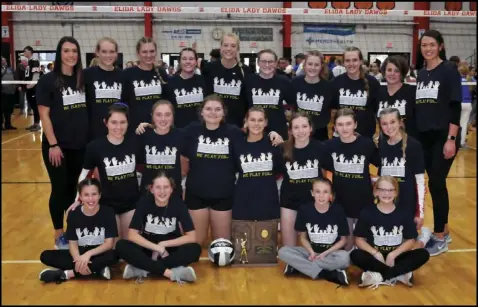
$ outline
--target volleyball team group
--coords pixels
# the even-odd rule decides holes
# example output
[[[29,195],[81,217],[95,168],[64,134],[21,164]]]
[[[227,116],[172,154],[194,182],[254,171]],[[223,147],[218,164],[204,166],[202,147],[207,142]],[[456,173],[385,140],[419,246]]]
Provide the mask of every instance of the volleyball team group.
[[[157,65],[158,46],[152,38],[141,37],[136,46],[139,65],[122,70],[114,66],[119,49],[115,39],[101,38],[96,46],[98,65],[83,70],[79,43],[72,37],[64,37],[58,42],[54,70],[40,77],[36,86],[36,100],[43,128],[42,156],[52,184],[49,206],[54,229],[55,250],[44,250],[39,259],[49,267],[40,273],[40,281],[57,283],[90,275],[110,280],[112,267],[122,259],[127,263],[122,277],[140,281],[149,275],[165,277],[180,283],[197,281],[196,273],[190,264],[199,260],[202,248],[209,237],[237,241],[231,230],[236,221],[270,221],[280,223],[281,239],[278,256],[285,264],[284,275],[302,275],[343,285],[349,284],[346,269],[352,264],[363,270],[359,286],[395,285],[398,281],[412,287],[412,274],[434,256],[446,252],[451,241],[448,224],[449,202],[446,179],[460,145],[461,78],[457,68],[446,60],[442,34],[430,29],[419,40],[425,66],[418,73],[416,86],[403,83],[409,67],[406,60],[398,56],[389,56],[381,66],[387,85],[382,87],[375,78],[364,73],[362,51],[350,46],[343,53],[346,72],[330,81],[323,55],[318,51],[308,51],[303,65],[305,74],[291,79],[276,73],[277,55],[272,49],[258,52],[259,74],[238,61],[240,42],[236,34],[227,34],[220,41],[221,60],[207,63],[197,74],[198,60],[195,49],[187,48],[181,50],[178,73],[171,78]],[[433,232],[424,226],[425,171],[433,205]],[[328,123],[333,122],[334,136],[329,140]],[[378,174],[370,174],[369,165],[377,166]],[[374,137],[377,121],[379,125],[378,137]],[[286,117],[285,106],[293,110]]]

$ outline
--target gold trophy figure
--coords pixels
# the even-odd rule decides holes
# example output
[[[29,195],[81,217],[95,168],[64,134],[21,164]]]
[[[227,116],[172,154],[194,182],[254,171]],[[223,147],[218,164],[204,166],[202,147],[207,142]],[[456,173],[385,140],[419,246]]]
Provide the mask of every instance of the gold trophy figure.
[[[246,248],[247,238],[247,233],[244,233],[245,237],[245,240],[241,238],[241,250],[240,259],[241,263],[248,263],[247,252]],[[245,261],[243,258],[244,255]]]

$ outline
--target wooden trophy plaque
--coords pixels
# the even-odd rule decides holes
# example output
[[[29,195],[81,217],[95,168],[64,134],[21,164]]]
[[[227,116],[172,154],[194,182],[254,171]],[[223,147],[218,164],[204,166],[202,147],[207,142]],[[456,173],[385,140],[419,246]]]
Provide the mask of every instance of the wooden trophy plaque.
[[[235,249],[235,257],[232,265],[233,267],[242,266],[272,266],[278,264],[277,255],[278,219],[272,219],[274,220],[256,221],[232,220],[232,239]]]

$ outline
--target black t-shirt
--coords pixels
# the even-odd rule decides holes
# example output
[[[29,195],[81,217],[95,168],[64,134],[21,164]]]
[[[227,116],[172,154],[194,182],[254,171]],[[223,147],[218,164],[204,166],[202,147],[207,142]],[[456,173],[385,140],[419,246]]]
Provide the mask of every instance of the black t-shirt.
[[[169,100],[173,105],[175,109],[175,127],[182,128],[193,122],[198,120],[198,110],[205,97],[208,95],[205,80],[203,76],[195,74],[191,79],[184,79],[179,75],[175,75],[169,80],[168,89],[168,96]]]
[[[343,143],[340,138],[336,138],[329,140],[324,143],[325,150],[323,152],[324,154],[321,160],[323,167],[333,173],[333,184],[336,195],[336,202],[341,204],[344,208],[348,218],[357,218],[364,207],[373,203],[373,196],[371,180],[369,170],[369,164],[376,160],[376,147],[371,139],[358,135],[355,141],[351,143]]]
[[[439,130],[437,131],[447,130],[451,121],[453,113],[451,106],[451,102],[461,103],[462,99],[461,78],[460,74],[454,64],[443,60],[435,69],[429,71],[423,68],[419,71],[417,78],[416,99],[415,105],[416,122],[418,131],[423,132],[433,130]]]
[[[133,207],[139,196],[139,191],[136,170],[136,158],[138,155],[138,149],[137,142],[134,136],[127,135],[121,144],[117,145],[110,143],[106,136],[100,137],[88,144],[85,156],[83,169],[91,170],[97,167],[100,175],[100,179],[102,187],[102,203],[110,206],[128,208]]]
[[[159,76],[155,69],[147,71],[136,66],[134,67],[128,68],[123,71],[122,100],[129,105],[130,109],[129,131],[132,132],[136,129],[139,124],[143,122],[151,122],[152,107],[154,103],[166,96],[167,98],[167,87],[168,77],[164,69],[158,68]]]
[[[185,155],[189,160],[190,167],[186,182],[186,188],[187,192],[205,199],[222,199],[232,197],[234,185],[236,179],[234,162],[232,156],[232,147],[235,142],[243,138],[243,134],[240,129],[236,126],[224,123],[219,126],[216,130],[208,130],[203,123],[195,122],[185,128],[186,136],[186,142]]]
[[[333,100],[332,104],[334,109],[350,108],[355,112],[357,120],[357,132],[363,136],[372,138],[375,132],[376,128],[377,100],[377,94],[380,84],[373,76],[368,75],[364,76],[367,78],[369,86],[369,95],[365,89],[364,80],[361,79],[355,80],[350,79],[346,73],[345,73],[335,78],[332,83],[333,91]]]
[[[37,59],[29,59],[28,62],[28,66],[25,68],[24,73],[24,80],[27,81],[32,81],[33,79],[34,74],[38,72],[40,78],[43,74],[41,70],[40,63]],[[36,85],[33,85],[33,87],[29,89],[27,89],[27,91],[35,93],[35,89]]]
[[[323,149],[323,146],[321,142],[312,138],[307,146],[299,149],[294,147],[293,150],[293,161],[285,161],[284,176],[280,191],[281,199],[281,205],[288,207],[292,205],[296,207],[309,202],[313,201],[311,193],[313,179],[323,177],[322,170],[321,171],[322,166],[320,160]]]
[[[147,128],[144,134],[143,134],[138,137],[140,152],[138,164],[145,164],[142,174],[141,186],[141,190],[144,191],[148,185],[152,183],[152,178],[159,172],[164,171],[168,176],[174,179],[176,186],[176,191],[182,196],[182,189],[181,182],[182,178],[181,171],[180,157],[184,150],[185,144],[185,134],[176,129],[173,129],[168,133],[164,135],[157,134],[154,130]]]
[[[245,139],[234,144],[234,159],[239,171],[239,177],[235,189],[233,206],[232,211],[232,218],[236,220],[263,220],[278,219],[280,215],[279,195],[277,190],[276,175],[283,173],[284,164],[280,148],[274,147],[266,135],[260,141],[254,142],[249,142]]]
[[[243,65],[239,66],[239,64],[230,69],[224,67],[220,61],[216,61],[206,64],[202,72],[203,75],[206,79],[207,93],[216,93],[223,99],[227,109],[227,116],[226,120],[228,124],[233,124],[239,127],[243,127],[243,122],[247,109],[247,104],[245,92],[245,84],[244,80],[252,73],[250,67]]]
[[[114,210],[107,206],[100,205],[98,212],[92,216],[88,216],[83,213],[83,206],[79,207],[75,210],[68,213],[67,224],[66,239],[73,241],[77,241],[78,245],[82,247],[87,247],[92,249],[103,244],[105,239],[118,237],[117,225]]]
[[[389,94],[386,86],[381,86],[379,89],[377,98],[378,104],[377,117],[379,121],[379,115],[382,110],[388,108],[395,108],[399,110],[402,121],[403,120],[405,127],[407,133],[411,135],[416,135],[416,124],[413,113],[414,112],[415,98],[416,86],[410,85],[404,83],[400,89],[396,93],[391,96]]]
[[[387,175],[395,177],[399,183],[399,194],[397,206],[407,208],[408,212],[414,216],[415,214],[417,202],[417,196],[415,174],[425,174],[425,169],[424,156],[422,147],[420,143],[412,137],[408,136],[405,152],[405,157],[403,157],[403,152],[402,148],[403,140],[394,145],[389,145],[385,139],[380,141],[378,153],[379,161],[375,164],[379,165],[378,175],[383,176]]]
[[[288,101],[288,102],[296,107],[298,111],[303,111],[308,114],[311,118],[315,128],[316,129],[326,128],[330,120],[330,114],[332,99],[332,91],[331,82],[327,80],[321,80],[317,83],[311,84],[305,81],[305,76],[300,76],[293,79],[291,83],[291,90],[290,92],[291,96]]]
[[[405,240],[414,239],[418,236],[413,218],[402,209],[396,207],[395,210],[387,214],[381,212],[376,205],[372,205],[366,207],[361,213],[354,230],[354,236],[364,238],[366,239],[367,243],[379,251],[385,256],[399,247]]]
[[[283,102],[288,100],[290,96],[290,80],[283,76],[274,76],[270,79],[264,79],[258,74],[251,74],[246,79],[246,97],[249,107],[256,106],[263,108],[265,111],[268,119],[267,130],[279,133],[284,140],[288,139],[288,132],[287,123],[284,111]]]
[[[111,71],[106,71],[98,66],[94,66],[84,70],[84,78],[86,101],[89,113],[90,131],[90,139],[93,140],[100,136],[105,136],[108,132],[103,120],[105,119],[108,113],[108,109],[111,104],[121,101],[122,89],[121,76],[122,78],[121,71],[117,68]]]
[[[50,108],[50,118],[53,126],[53,130],[58,143],[61,148],[76,149],[81,149],[85,147],[88,140],[89,122],[85,96],[84,92],[76,89],[77,80],[76,75],[70,76],[63,75],[64,83],[61,89],[55,86],[57,74],[54,72],[50,72],[39,79],[36,88],[36,100],[39,105]],[[46,140],[45,134],[42,139]]]
[[[330,205],[328,210],[324,213],[319,212],[315,207],[313,202],[311,203],[306,203],[299,208],[295,224],[295,229],[299,232],[307,232],[307,236],[313,250],[317,253],[322,253],[330,248],[341,239],[341,236],[349,236],[350,233],[345,213],[342,207],[338,204],[334,203]]]
[[[182,236],[179,226],[180,223],[185,234],[186,233],[194,230],[194,225],[187,209],[183,201],[179,198],[174,197],[170,198],[167,206],[161,207],[156,205],[154,198],[152,194],[148,194],[141,198],[137,204],[136,209],[129,228],[131,229],[135,229],[141,232],[143,237],[153,243],[156,244],[160,242],[177,238]]]

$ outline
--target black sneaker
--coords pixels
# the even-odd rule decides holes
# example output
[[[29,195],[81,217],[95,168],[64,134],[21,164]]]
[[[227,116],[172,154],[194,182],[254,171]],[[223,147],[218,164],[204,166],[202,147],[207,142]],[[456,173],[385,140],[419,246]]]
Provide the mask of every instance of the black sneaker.
[[[331,271],[327,270],[322,270],[319,276],[330,282],[337,283],[335,284],[342,285],[349,285],[349,284],[346,272],[343,270],[335,270]]]
[[[46,269],[42,271],[41,271],[39,275],[39,279],[44,282],[48,283],[49,282],[57,282],[55,283],[59,284],[62,282],[67,280],[65,273],[63,270],[50,269]]]
[[[284,270],[284,276],[287,276],[296,275],[300,272],[291,266],[287,264],[286,263]]]

